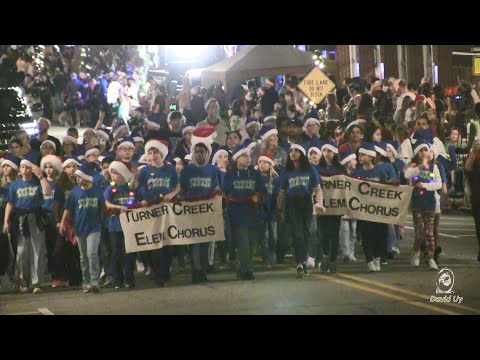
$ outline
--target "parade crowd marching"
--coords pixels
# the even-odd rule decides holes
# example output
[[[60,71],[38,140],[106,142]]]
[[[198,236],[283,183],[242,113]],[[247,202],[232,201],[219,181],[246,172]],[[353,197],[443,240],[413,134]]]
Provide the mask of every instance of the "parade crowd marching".
[[[448,206],[448,193],[461,176],[468,180],[477,235],[480,241],[480,150],[479,131],[480,103],[476,90],[463,82],[452,96],[423,78],[421,85],[400,79],[373,80],[371,84],[356,81],[329,94],[324,105],[312,106],[298,89],[299,78],[287,75],[283,84],[269,77],[261,84],[254,81],[236,88],[228,101],[220,83],[208,89],[193,87],[185,76],[182,89],[176,97],[178,111],[170,111],[165,87],[153,86],[151,100],[139,99],[138,89],[132,93],[133,79],[115,74],[105,82],[95,121],[84,131],[82,143],[75,127],[69,128],[61,141],[49,134],[50,121],[44,116],[38,120],[38,135],[31,138],[22,130],[10,141],[8,154],[1,160],[0,199],[0,275],[12,282],[14,291],[40,293],[46,272],[51,274],[53,287],[82,285],[83,292],[99,293],[100,287],[131,288],[135,286],[135,270],[144,271],[161,287],[171,280],[173,258],[181,270],[189,263],[193,283],[202,283],[216,264],[230,266],[240,280],[254,280],[252,259],[258,252],[266,268],[282,263],[293,247],[297,277],[304,277],[312,269],[325,273],[336,273],[339,255],[344,263],[357,261],[360,241],[367,271],[378,272],[399,254],[399,241],[405,241],[403,226],[355,219],[345,215],[325,215],[323,177],[341,174],[378,183],[412,186],[411,206],[415,229],[411,260],[412,267],[425,263],[427,269],[437,269],[441,252],[438,230],[442,208]],[[126,253],[120,214],[134,207],[147,207],[153,204],[210,198],[215,195],[222,196],[225,241],[168,246],[148,251]],[[462,148],[467,149],[460,165],[457,161]],[[461,164],[465,172],[456,171]],[[130,106],[134,97],[137,107]]]

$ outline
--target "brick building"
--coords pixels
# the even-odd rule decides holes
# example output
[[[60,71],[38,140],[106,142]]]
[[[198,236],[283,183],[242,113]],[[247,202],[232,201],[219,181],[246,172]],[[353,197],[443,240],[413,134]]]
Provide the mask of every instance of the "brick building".
[[[456,85],[458,78],[470,81],[474,79],[472,68],[472,59],[474,55],[480,56],[480,49],[474,45],[336,45],[335,54],[336,70],[335,75],[342,83],[345,79],[357,76],[369,82],[373,76],[381,78],[387,78],[391,76],[408,80],[418,82],[425,76],[431,76],[436,83],[446,86]]]

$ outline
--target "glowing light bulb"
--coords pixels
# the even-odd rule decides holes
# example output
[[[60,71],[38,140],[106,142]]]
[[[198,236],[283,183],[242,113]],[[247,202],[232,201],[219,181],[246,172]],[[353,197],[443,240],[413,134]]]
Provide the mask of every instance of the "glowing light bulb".
[[[115,185],[115,182],[111,181],[113,182],[110,182],[110,185],[113,186]]]

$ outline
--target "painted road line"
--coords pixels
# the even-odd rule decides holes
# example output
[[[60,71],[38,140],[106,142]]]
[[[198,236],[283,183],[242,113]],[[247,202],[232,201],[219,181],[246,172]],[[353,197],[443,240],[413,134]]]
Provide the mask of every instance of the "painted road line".
[[[38,308],[37,310],[43,315],[56,315],[52,312],[47,308]]]
[[[387,289],[416,297],[427,300],[430,300],[430,296],[413,291],[395,286],[386,284],[381,282],[372,280],[349,274],[341,273],[337,273],[337,275],[351,280],[355,280]],[[440,304],[454,307],[460,309],[466,310],[480,315],[480,309],[475,308],[455,303],[438,303]]]
[[[453,311],[447,310],[440,308],[421,302],[411,300],[407,298],[396,295],[355,283],[355,282],[348,281],[329,276],[317,274],[312,274],[311,276],[323,279],[342,285],[353,288],[385,297],[394,300],[402,302],[406,304],[411,305],[444,314],[449,315],[460,315],[462,314]]]
[[[450,235],[442,233],[439,233],[439,235],[452,238],[459,238],[459,236]],[[407,229],[413,230],[414,229],[413,227],[405,226],[406,230]]]
[[[36,312],[27,312],[21,313],[5,314],[8,315],[13,315],[11,316],[18,315],[38,315],[38,311],[34,311]]]

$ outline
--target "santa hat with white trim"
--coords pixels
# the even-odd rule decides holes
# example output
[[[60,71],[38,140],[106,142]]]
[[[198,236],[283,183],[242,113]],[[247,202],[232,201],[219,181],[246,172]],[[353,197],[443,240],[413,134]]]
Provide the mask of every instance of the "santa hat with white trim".
[[[11,154],[8,154],[3,160],[1,164],[1,166],[6,165],[10,166],[13,170],[14,169],[17,173],[19,170],[21,159]]]
[[[425,149],[429,151],[431,150],[430,145],[427,140],[422,139],[418,139],[414,145],[414,155],[417,155],[418,153],[421,149]]]
[[[135,143],[136,142],[140,142],[144,143],[145,141],[139,132],[135,131],[136,132],[132,132],[131,136]]]
[[[46,140],[42,142],[40,147],[42,147],[46,144],[49,144],[53,146],[54,150],[56,150],[56,146],[54,142],[51,140]]]
[[[208,113],[208,108],[211,102],[216,102],[218,103],[216,99],[215,98],[212,98],[208,99],[205,103],[205,111],[207,111]]]
[[[58,157],[54,155],[45,155],[41,160],[40,167],[42,171],[45,171],[45,167],[47,163],[49,163],[53,165],[53,166],[57,171],[58,175],[62,174],[63,168],[62,163]]]
[[[227,151],[224,149],[220,149],[216,151],[212,158],[212,164],[215,165],[218,158],[222,153],[227,154],[225,155],[229,156],[228,151]]]
[[[187,126],[183,128],[182,131],[182,135],[185,136],[185,133],[188,131],[193,131],[191,132],[195,131],[196,128],[193,126]]]
[[[192,161],[192,155],[191,153],[186,155],[185,154],[184,160],[187,161]]]
[[[265,123],[266,123],[273,120],[275,123],[276,121],[276,116],[274,115],[270,115],[266,116],[263,120],[263,124],[265,125]]]
[[[258,158],[256,164],[258,166],[260,161],[264,161],[268,162],[271,166],[275,166],[275,162],[274,162],[272,154],[269,152],[262,152]]]
[[[87,157],[89,156],[96,153],[99,155],[100,155],[100,151],[99,149],[94,147],[95,148],[92,148],[86,151],[85,156],[85,158],[89,158]]]
[[[396,148],[395,142],[391,140],[387,140],[386,143],[387,148],[389,148],[393,153],[396,159],[397,156],[398,158],[397,146]]]
[[[328,149],[332,151],[333,153],[338,154],[338,148],[336,143],[332,141],[328,140],[329,141],[324,141],[326,142],[322,145],[321,150]]]
[[[165,160],[169,152],[168,148],[168,144],[166,141],[162,140],[150,139],[145,146],[145,154],[148,154],[149,150],[152,149],[156,149],[161,153],[163,160]]]
[[[315,118],[309,118],[305,123],[303,127],[304,131],[307,131],[307,128],[309,124],[316,124],[320,127],[321,125],[319,120]]]
[[[241,156],[245,154],[250,154],[251,152],[252,147],[251,144],[247,144],[243,143],[244,144],[240,144],[235,147],[233,153],[232,160],[235,161]]]
[[[113,132],[113,137],[116,138],[118,134],[121,130],[126,128],[129,129],[128,124],[127,124],[124,122],[119,122],[117,125],[116,129]]]
[[[20,165],[24,165],[30,167],[32,167],[36,165],[34,162],[33,155],[30,153],[26,155],[24,159],[21,160]]]
[[[133,177],[133,173],[131,169],[131,163],[129,163],[121,161],[113,161],[109,166],[108,170],[111,175],[112,170],[114,170],[120,174],[124,179],[127,183],[129,183]]]
[[[273,135],[278,135],[278,130],[275,128],[268,125],[266,125],[262,127],[259,134],[262,141],[264,141],[269,137]]]
[[[259,129],[260,127],[260,123],[256,120],[254,118],[250,118],[246,123],[245,125],[245,129],[247,129],[252,126],[254,125],[258,125]]]
[[[71,136],[68,136],[68,135],[64,137],[62,141],[62,145],[66,143],[64,142],[70,142],[74,144],[76,147],[78,144],[78,143],[77,139]]]
[[[103,138],[108,141],[109,141],[110,137],[110,131],[106,128],[101,128],[96,131],[97,136],[99,136]]]
[[[75,171],[75,175],[76,175],[90,182],[93,182],[94,168],[92,165],[94,164],[92,163],[83,163],[80,167],[80,168]]]
[[[304,147],[298,144],[291,144],[289,151],[289,153],[292,149],[296,149],[300,151],[306,156],[306,152]]]
[[[341,152],[340,153],[340,164],[343,165],[347,164],[348,162],[357,158],[356,154],[349,149],[346,150]]]
[[[363,143],[359,150],[359,154],[364,154],[375,158],[376,156],[376,152],[374,144],[365,142],[367,143]]]
[[[216,138],[217,134],[215,131],[215,126],[211,125],[202,125],[204,126],[197,127],[192,134],[191,141],[192,144],[201,142],[209,145],[213,144],[215,138]]]
[[[133,148],[135,148],[134,141],[131,137],[124,137],[126,138],[122,138],[117,141],[117,149],[118,149],[124,146],[129,146]]]
[[[387,144],[383,142],[374,141],[374,145],[376,152],[382,156],[386,157],[387,155]]]
[[[313,146],[309,148],[308,153],[307,152],[308,157],[310,157],[312,152],[316,152],[317,153],[321,156],[322,156],[322,152],[320,148]]]

